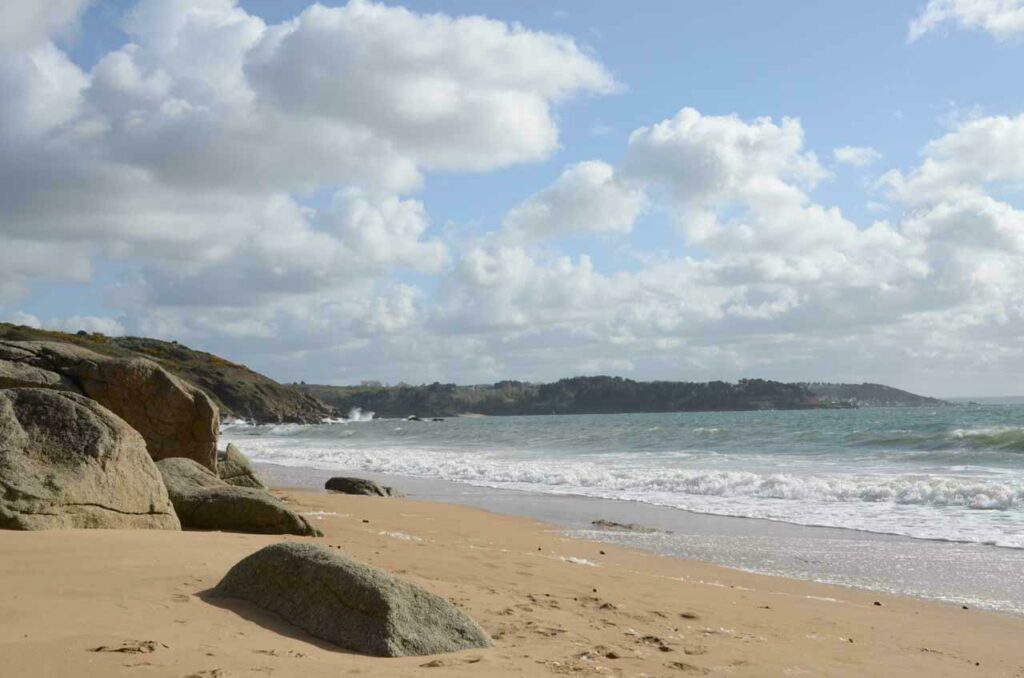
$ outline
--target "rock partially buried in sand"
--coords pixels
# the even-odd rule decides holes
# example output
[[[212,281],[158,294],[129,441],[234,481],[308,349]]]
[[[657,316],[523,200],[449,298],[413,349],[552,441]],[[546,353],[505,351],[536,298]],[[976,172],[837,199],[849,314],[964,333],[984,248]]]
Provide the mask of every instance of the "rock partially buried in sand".
[[[382,486],[374,481],[366,479],[354,477],[333,477],[325,483],[325,489],[336,492],[352,495],[395,497],[401,496],[401,493],[388,486]]]
[[[491,639],[474,621],[443,598],[377,568],[356,562],[347,557],[316,544],[284,542],[265,547],[236,564],[212,592],[214,596],[244,599],[279,615],[289,622],[315,636],[352,651],[377,656],[392,657],[436,654],[491,646]]]
[[[124,421],[94,401],[75,393],[35,388],[0,390],[0,528],[27,530],[66,528],[114,528],[181,529],[156,466],[147,453],[144,439]]]
[[[253,468],[248,458],[232,443],[228,443],[224,455],[218,459],[217,474],[220,478],[229,484],[234,486],[267,489],[266,485]]]
[[[184,528],[270,534],[292,534],[304,536],[322,536],[321,532],[310,525],[306,519],[290,509],[281,501],[266,491],[229,485],[193,460],[182,458],[170,458],[159,461],[156,465],[163,478],[171,501]]]
[[[150,456],[155,460],[171,457],[185,457],[193,459],[211,469],[216,469],[216,443],[219,426],[219,412],[206,393],[172,375],[155,362],[136,358],[127,359],[105,356],[74,345],[56,342],[27,342],[3,340],[0,344],[0,360],[21,366],[21,378],[26,376],[25,367],[38,368],[33,379],[54,382],[50,384],[40,382],[33,385],[64,390],[77,390],[100,403],[123,419],[144,437]]]

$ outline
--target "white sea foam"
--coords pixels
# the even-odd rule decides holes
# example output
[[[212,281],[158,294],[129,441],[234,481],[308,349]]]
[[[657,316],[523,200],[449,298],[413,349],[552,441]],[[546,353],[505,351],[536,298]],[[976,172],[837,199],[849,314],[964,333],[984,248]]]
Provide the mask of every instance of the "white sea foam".
[[[677,507],[695,511],[900,534],[925,538],[987,543],[1024,548],[1024,480],[1019,473],[962,476],[895,473],[783,473],[687,468],[586,461],[578,459],[514,458],[509,452],[420,448],[358,448],[314,446],[309,439],[298,445],[289,439],[246,438],[246,449],[254,460],[286,465],[348,470],[438,479],[491,487],[630,500]]]

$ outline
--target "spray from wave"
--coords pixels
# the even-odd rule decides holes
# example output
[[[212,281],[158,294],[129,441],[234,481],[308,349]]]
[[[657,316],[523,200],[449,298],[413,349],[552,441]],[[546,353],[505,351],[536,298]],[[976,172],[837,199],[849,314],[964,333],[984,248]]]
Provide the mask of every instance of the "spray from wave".
[[[353,422],[366,422],[374,420],[375,413],[371,411],[364,412],[360,407],[353,407],[349,412],[347,416],[347,420]]]

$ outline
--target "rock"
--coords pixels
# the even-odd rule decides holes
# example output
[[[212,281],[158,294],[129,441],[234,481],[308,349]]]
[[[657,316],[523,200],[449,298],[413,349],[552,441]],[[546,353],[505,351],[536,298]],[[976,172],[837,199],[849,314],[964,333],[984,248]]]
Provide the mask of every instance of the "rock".
[[[336,492],[352,495],[395,497],[402,496],[390,486],[382,486],[371,480],[354,477],[332,477],[325,484],[325,489]]]
[[[116,528],[181,529],[158,470],[146,451],[146,444],[141,435],[113,413],[89,398],[65,391],[33,388],[14,388],[0,391],[0,528],[28,530],[67,528]]]
[[[234,486],[267,489],[266,485],[253,468],[247,457],[232,443],[228,443],[224,454],[218,458],[217,474],[220,478],[229,484]]]
[[[80,393],[80,391],[73,381],[63,375],[40,368],[18,362],[0,360],[0,389],[4,389],[24,387],[34,387],[68,391]]]
[[[0,360],[57,374],[67,380],[81,392],[108,408],[142,434],[151,457],[155,460],[171,457],[191,458],[211,469],[216,469],[216,443],[219,427],[219,412],[206,393],[172,375],[154,362],[140,358],[113,358],[70,344],[51,342],[24,342],[0,340]]]
[[[270,534],[294,534],[304,536],[322,536],[319,530],[311,526],[307,520],[287,507],[284,503],[264,490],[230,485],[193,460],[182,458],[169,458],[158,461],[156,465],[163,477],[169,496],[184,528]]]
[[[305,385],[281,384],[244,366],[209,353],[192,349],[177,342],[135,337],[112,337],[84,334],[63,334],[0,322],[0,340],[60,342],[75,344],[102,354],[119,357],[140,357],[155,361],[177,377],[203,390],[217,405],[222,418],[246,419],[259,423],[296,423],[315,424],[338,416],[338,412],[307,391]]]
[[[377,568],[356,562],[341,554],[316,544],[284,542],[265,547],[236,564],[214,589],[214,596],[244,599],[279,615],[289,622],[315,636],[355,652],[377,656],[393,657],[436,654],[491,646],[490,638],[474,621],[443,598]]]

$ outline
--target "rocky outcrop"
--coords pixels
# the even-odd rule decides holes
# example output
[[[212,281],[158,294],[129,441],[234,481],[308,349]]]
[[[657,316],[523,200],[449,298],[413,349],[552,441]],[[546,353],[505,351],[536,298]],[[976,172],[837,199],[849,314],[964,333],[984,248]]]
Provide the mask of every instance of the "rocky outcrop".
[[[53,385],[35,384],[52,388],[71,387],[105,406],[123,419],[144,437],[151,458],[157,460],[172,457],[190,458],[211,469],[216,469],[216,443],[219,427],[219,416],[217,408],[205,393],[174,376],[152,361],[139,358],[113,358],[70,344],[51,342],[28,342],[0,341],[0,363],[7,364],[8,371],[19,370],[27,376],[26,370],[32,370],[38,381],[54,381]]]
[[[253,468],[248,458],[232,443],[228,443],[224,454],[218,458],[217,472],[218,476],[230,485],[262,489],[267,489],[266,484]]]
[[[158,471],[147,453],[144,439],[124,421],[96,402],[80,395],[58,390],[31,388],[15,388],[0,391],[0,528],[30,530],[65,528],[127,528],[180,529],[179,524]]]
[[[371,480],[354,477],[333,477],[325,483],[325,489],[343,494],[386,497],[401,496],[400,493],[389,486],[382,486]]]
[[[282,617],[289,622],[317,637],[358,653],[388,657],[436,654],[491,646],[490,638],[474,621],[443,598],[377,568],[354,561],[338,553],[314,544],[285,542],[265,547],[236,564],[212,592],[216,596],[247,600]]]
[[[0,322],[0,340],[59,342],[76,345],[107,356],[122,358],[145,358],[156,362],[174,375],[203,390],[217,405],[222,417],[252,420],[258,423],[318,423],[328,417],[337,417],[335,410],[293,384],[282,384],[245,366],[205,352],[190,348],[177,342],[135,337],[111,337],[83,332],[69,334]]]
[[[18,362],[14,362],[6,360],[0,360],[0,389],[28,387],[46,388],[81,393],[76,384],[68,378],[54,372]]]
[[[163,479],[169,496],[184,528],[270,534],[294,534],[304,536],[323,536],[307,520],[290,509],[277,498],[263,490],[229,485],[204,467],[192,460],[183,458],[169,458],[156,462]]]

